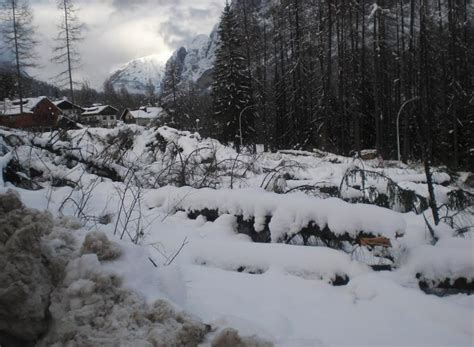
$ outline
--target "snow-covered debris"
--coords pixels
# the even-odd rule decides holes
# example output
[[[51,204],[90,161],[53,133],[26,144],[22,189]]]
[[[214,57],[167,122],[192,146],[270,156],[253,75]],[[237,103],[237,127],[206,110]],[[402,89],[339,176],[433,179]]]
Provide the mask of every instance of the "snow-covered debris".
[[[332,154],[291,151],[238,154],[229,146],[193,133],[174,129],[122,125],[115,129],[82,129],[58,133],[30,134],[20,130],[0,128],[0,158],[11,152],[14,162],[7,166],[39,185],[39,190],[19,186],[8,174],[0,192],[13,188],[28,207],[47,209],[54,215],[79,215],[81,222],[65,217],[60,221],[54,220],[50,231],[40,238],[41,255],[52,285],[50,312],[51,321],[42,345],[117,345],[119,341],[126,345],[181,344],[203,334],[205,347],[226,327],[238,328],[238,336],[228,329],[223,344],[245,341],[255,333],[278,346],[383,345],[389,342],[399,345],[470,345],[473,338],[471,319],[474,302],[470,291],[452,291],[450,297],[427,296],[420,288],[423,281],[434,286],[465,278],[464,283],[473,288],[471,278],[474,248],[468,232],[458,233],[442,223],[434,229],[440,241],[433,247],[423,216],[415,213],[400,213],[360,203],[363,189],[359,176],[346,185],[351,189],[339,190],[344,174],[355,168],[379,173],[422,195],[426,194],[422,165],[392,162],[379,169],[379,163],[368,161],[362,166],[357,160]],[[395,271],[374,272],[363,263],[365,255],[378,262],[384,255],[366,247],[367,230],[393,245],[388,254],[394,256]],[[127,209],[137,191],[143,197],[132,212],[131,238],[125,229],[123,240],[113,236],[115,223],[123,220],[118,212],[122,201]],[[21,228],[2,218],[2,205],[24,210],[16,197],[0,200],[0,238],[8,238]],[[448,186],[434,185],[438,203],[447,201],[462,185],[451,179]],[[365,187],[387,195],[387,183],[365,174]],[[309,247],[295,246],[313,231],[330,233],[334,244],[310,235]],[[167,184],[178,185],[184,183],[192,186],[235,187],[218,190],[168,187],[156,189]],[[268,236],[263,243],[251,242],[248,236]],[[441,214],[446,221],[459,212],[459,208]],[[282,239],[292,245],[270,243],[272,238]],[[175,175],[184,173],[191,178],[179,181]],[[23,211],[22,220],[28,222],[32,215]],[[100,217],[108,215],[110,223],[101,224]],[[307,186],[306,194],[296,192],[299,186]],[[280,191],[287,194],[266,193],[265,188]],[[467,219],[472,221],[472,210],[466,209]],[[201,182],[210,172],[214,180]],[[128,184],[133,191],[122,195]],[[212,325],[210,334],[207,328],[201,321]],[[350,243],[358,234],[360,242]],[[29,239],[16,238],[27,245]],[[444,176],[437,183],[447,184]],[[404,236],[394,241],[398,233]],[[346,334],[339,333],[342,325]],[[18,312],[26,311],[16,305]]]
[[[215,210],[220,214],[227,214],[242,216],[244,220],[254,219],[254,227],[257,232],[263,231],[266,226],[267,217],[272,217],[269,226],[272,242],[280,242],[286,238],[298,233],[304,228],[314,224],[322,230],[327,227],[333,234],[341,236],[348,235],[356,240],[362,232],[363,233],[394,239],[404,234],[406,225],[401,215],[390,210],[370,205],[359,204],[353,205],[336,198],[326,199],[313,198],[301,193],[282,195],[267,192],[262,189],[222,189],[218,190],[206,189],[195,189],[188,187],[177,188],[168,186],[149,193],[147,198],[149,206],[159,206],[171,213],[178,210],[190,211]]]
[[[191,155],[199,158],[198,160],[202,161],[208,159],[213,155],[216,155],[217,160],[233,159],[233,158],[237,157],[237,152],[233,149],[222,145],[219,141],[212,139],[204,139],[197,133],[192,133],[188,131],[181,131],[165,126],[157,129],[157,132],[170,144],[176,144],[181,152],[181,155],[185,158]]]

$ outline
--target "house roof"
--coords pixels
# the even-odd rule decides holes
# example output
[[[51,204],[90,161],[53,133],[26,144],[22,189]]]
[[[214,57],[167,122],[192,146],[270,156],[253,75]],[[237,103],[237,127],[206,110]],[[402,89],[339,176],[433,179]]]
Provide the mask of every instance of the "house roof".
[[[63,109],[71,109],[73,108],[78,109],[83,111],[85,109],[67,100],[63,99],[64,100],[53,101],[53,105],[54,103],[58,108]]]
[[[85,108],[84,109],[84,113],[83,111],[82,116],[99,115],[104,114],[104,111],[112,111],[114,114],[118,112],[119,111],[115,108],[109,105],[99,105],[91,107]]]
[[[136,119],[154,119],[159,118],[162,113],[163,113],[163,109],[160,107],[146,107],[142,108],[138,109],[140,110],[129,111],[133,118]]]
[[[8,100],[8,99],[0,103],[0,115],[17,115],[21,114],[20,100]],[[23,114],[30,114],[34,113],[34,110],[37,105],[45,99],[48,100],[48,98],[44,96],[33,98],[23,98]]]

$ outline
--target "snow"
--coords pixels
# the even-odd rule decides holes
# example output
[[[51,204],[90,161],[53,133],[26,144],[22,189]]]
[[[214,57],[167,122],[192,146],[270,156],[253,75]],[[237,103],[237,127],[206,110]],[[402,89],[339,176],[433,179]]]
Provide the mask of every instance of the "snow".
[[[278,272],[307,279],[316,279],[330,282],[335,279],[337,275],[342,277],[346,275],[350,278],[369,272],[369,268],[362,264],[352,261],[349,255],[324,247],[311,247],[295,246],[280,244],[276,245],[242,242],[236,242],[229,248],[226,242],[205,240],[193,242],[183,256],[188,257],[190,264],[203,265],[218,268],[225,270],[252,273]]]
[[[473,339],[472,323],[473,317],[471,308],[453,305],[440,298],[428,296],[417,290],[401,286],[391,279],[379,274],[371,274],[363,275],[351,281],[347,287],[333,287],[323,282],[306,280],[275,272],[269,273],[259,276],[191,266],[186,268],[185,275],[189,282],[188,289],[190,294],[188,307],[206,321],[224,325],[231,325],[246,333],[256,333],[263,337],[271,337],[277,346],[340,346],[344,345],[365,346],[383,346],[387,345],[406,346],[471,346]]]
[[[56,217],[73,215],[77,211],[73,203],[64,203],[66,196],[77,202],[84,198],[82,191],[91,185],[95,187],[85,205],[81,229],[73,233],[79,245],[90,230],[103,232],[124,251],[121,257],[112,261],[101,262],[95,255],[84,254],[69,265],[70,277],[66,289],[70,295],[86,295],[94,289],[89,274],[97,270],[120,277],[124,288],[133,292],[148,304],[161,299],[170,300],[174,306],[194,315],[217,330],[232,327],[244,335],[257,335],[273,342],[277,346],[395,345],[400,346],[472,346],[474,342],[474,295],[461,294],[445,297],[424,294],[415,275],[421,273],[424,278],[438,280],[474,277],[474,244],[472,236],[453,237],[454,231],[443,223],[435,229],[439,240],[434,246],[422,215],[398,212],[384,208],[296,192],[282,194],[266,191],[264,187],[278,167],[286,167],[276,181],[287,190],[304,184],[330,187],[339,186],[346,170],[359,167],[353,159],[328,153],[287,151],[277,153],[241,154],[216,140],[203,138],[198,134],[165,127],[149,129],[134,125],[126,125],[113,129],[84,129],[68,131],[68,140],[54,142],[55,150],[67,148],[79,157],[96,162],[106,161],[125,177],[132,162],[143,198],[131,217],[133,221],[141,217],[140,231],[144,234],[138,245],[132,244],[126,233],[122,241],[114,232],[115,222],[119,219],[120,193],[127,185],[84,171],[84,164],[68,165],[62,156],[29,146],[33,142],[45,146],[53,136],[47,133],[33,137],[19,130],[0,129],[0,139],[18,137],[26,144],[15,146],[15,158],[26,167],[41,170],[44,174],[39,182],[45,189],[32,191],[15,187],[9,182],[0,184],[0,194],[11,188],[19,194],[27,207],[46,209]],[[273,216],[269,226],[273,241],[296,232],[312,221],[323,228],[326,224],[333,233],[356,235],[362,231],[391,238],[396,268],[389,272],[375,272],[355,254],[372,255],[365,247],[344,251],[320,247],[297,246],[278,243],[253,243],[247,235],[237,234],[235,214],[254,219],[256,230],[263,230],[267,215]],[[171,153],[178,150],[183,158],[190,156],[195,159],[194,174],[213,158],[230,163],[222,166],[215,189],[153,185],[149,183],[169,165]],[[366,169],[379,172],[423,196],[427,194],[421,165],[396,163],[377,169],[378,161],[362,163]],[[446,185],[434,184],[438,200],[441,204],[455,187],[449,176],[436,169],[435,181]],[[121,161],[110,161],[111,141],[123,134],[133,139],[129,148],[120,148]],[[188,219],[186,211],[204,208],[217,209],[220,216],[212,223],[201,216],[194,220]],[[51,177],[63,177],[80,184],[83,190],[51,186]],[[236,158],[246,164],[231,190],[229,173]],[[333,286],[335,277],[347,275],[348,285]],[[97,222],[97,218],[110,213],[112,222],[104,225]],[[56,239],[49,244],[59,250],[64,248],[64,240]],[[387,187],[375,179],[367,182],[382,191]],[[123,204],[129,208],[134,195],[127,193]],[[156,143],[164,139],[166,143],[162,151]],[[134,221],[128,229],[132,234],[137,228]],[[4,146],[12,153],[14,148],[5,141]],[[346,195],[357,195],[353,187]],[[430,212],[424,214],[433,225]],[[4,164],[10,153],[0,158]]]
[[[198,79],[207,71],[213,68],[214,58],[214,50],[212,38],[205,35],[199,35],[194,38],[185,46],[187,53],[184,63],[182,77],[187,81],[197,82]]]
[[[0,157],[0,187],[3,187],[5,183],[4,182],[3,176],[3,172],[6,167],[13,157],[13,153],[9,152],[3,156]]]
[[[110,78],[113,85],[116,90],[120,90],[121,87],[126,87],[129,92],[133,94],[145,94],[147,86],[150,80],[155,88],[155,93],[158,95],[161,89],[161,84],[164,74],[164,65],[160,56],[158,55],[151,55],[132,60],[125,64],[112,74]]]

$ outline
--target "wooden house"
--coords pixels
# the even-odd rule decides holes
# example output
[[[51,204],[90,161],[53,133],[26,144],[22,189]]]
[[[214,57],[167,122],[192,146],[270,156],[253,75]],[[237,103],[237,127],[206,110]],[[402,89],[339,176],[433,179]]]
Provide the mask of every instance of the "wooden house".
[[[58,121],[62,113],[60,109],[50,100],[46,97],[38,97],[36,98],[24,98],[22,101],[22,109],[20,100],[5,100],[4,102],[0,102],[0,125],[13,128],[19,128],[43,131],[52,129],[57,127]]]
[[[81,114],[79,122],[85,125],[96,127],[112,128],[116,126],[118,110],[110,105],[96,105],[92,107],[85,108],[83,113]]]
[[[54,101],[53,103],[61,110],[62,114],[72,120],[73,120],[77,121],[82,113],[85,111],[84,108],[70,102],[70,101],[63,99],[65,100]]]

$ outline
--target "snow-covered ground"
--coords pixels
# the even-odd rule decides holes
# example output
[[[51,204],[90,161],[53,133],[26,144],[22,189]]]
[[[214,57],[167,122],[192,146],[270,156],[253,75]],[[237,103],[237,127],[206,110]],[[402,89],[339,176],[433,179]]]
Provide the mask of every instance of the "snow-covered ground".
[[[435,228],[429,209],[424,214],[439,239],[435,245],[422,215],[415,209],[406,212],[400,201],[390,204],[391,209],[360,203],[352,198],[369,199],[375,193],[387,192],[397,185],[426,198],[428,193],[421,165],[374,160],[366,161],[326,153],[284,151],[276,153],[240,154],[216,141],[166,127],[147,129],[136,126],[125,126],[113,130],[99,129],[75,130],[60,138],[52,134],[32,135],[0,128],[0,167],[6,170],[9,162],[14,158],[24,170],[18,174],[28,182],[33,181],[36,190],[26,189],[26,185],[0,180],[0,194],[12,189],[18,192],[27,207],[50,211],[54,216],[73,215],[82,220],[84,233],[101,230],[125,249],[120,259],[102,265],[106,271],[122,276],[125,287],[134,291],[147,302],[165,299],[218,330],[227,327],[238,329],[244,335],[257,335],[281,346],[402,345],[406,346],[439,345],[474,346],[474,296],[465,294],[439,296],[426,294],[420,289],[417,274],[428,280],[438,281],[465,278],[469,284],[474,278],[474,239],[470,231],[461,237],[454,232],[457,226],[473,225],[472,207],[455,217],[456,224],[442,223]],[[373,271],[367,258],[383,261],[367,248],[345,242],[342,247],[331,247],[315,242],[310,246],[282,243],[282,235],[293,236],[311,223],[336,235],[350,235],[357,239],[363,232],[390,240],[391,271]],[[446,172],[437,169],[434,176],[438,205],[450,202],[450,193],[467,187]],[[272,242],[258,243],[238,231],[239,216],[250,221],[257,233],[268,227]],[[190,218],[189,212],[206,209],[219,211],[210,222],[200,213]],[[363,183],[357,175],[346,174],[362,168],[385,176],[369,175]],[[339,197],[329,196],[326,190],[314,187],[340,187]],[[373,186],[370,197],[360,186]],[[191,187],[174,188],[181,182]],[[349,282],[338,283],[338,278],[347,278]],[[452,215],[456,210],[447,209],[443,212]],[[218,189],[197,189],[205,186]]]

